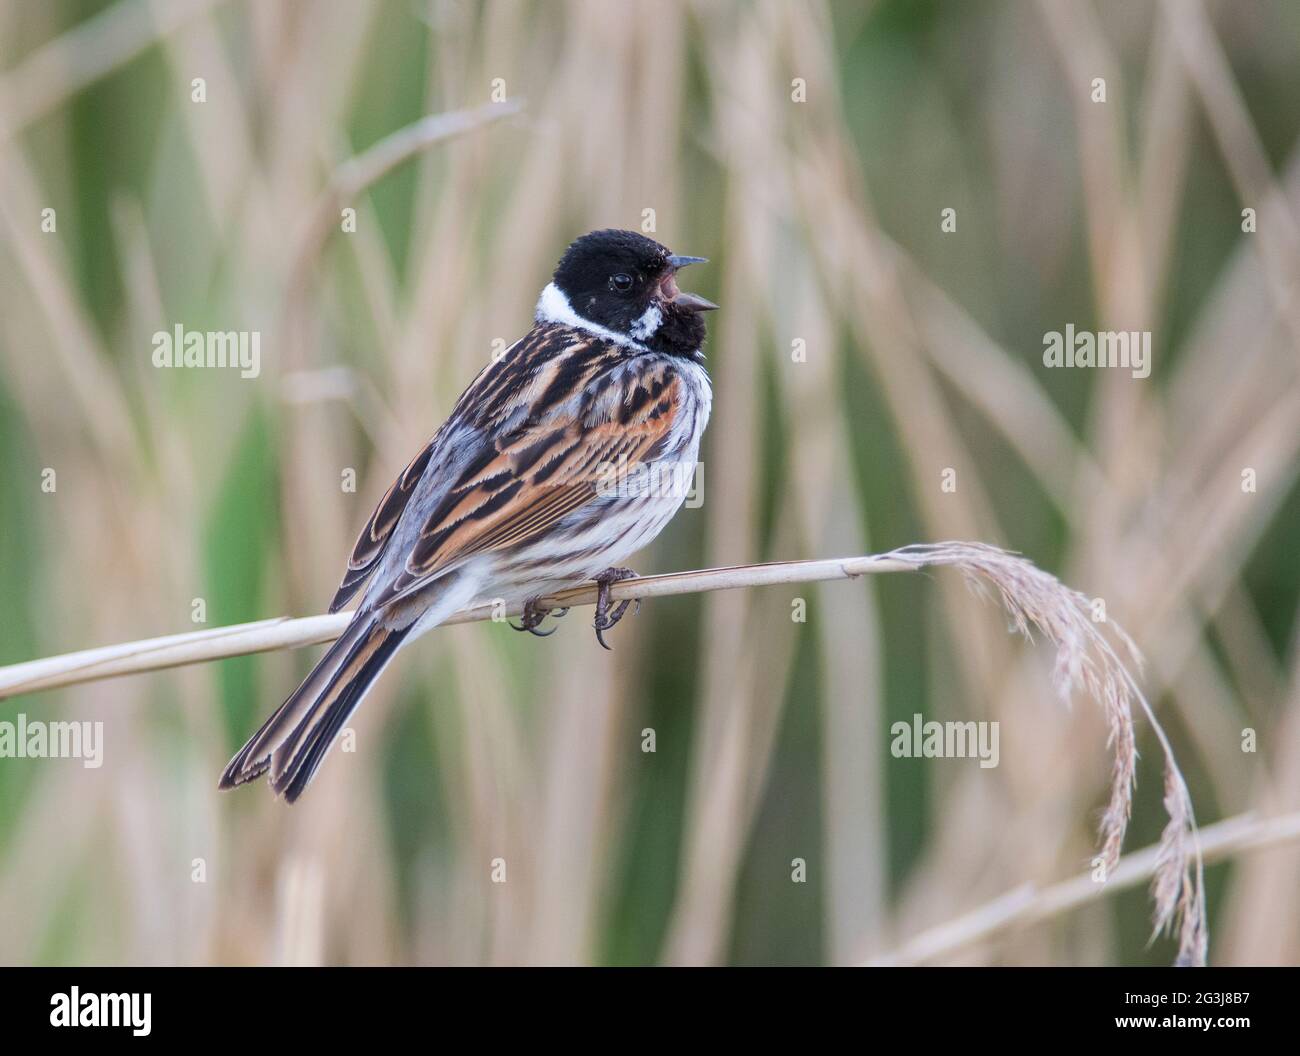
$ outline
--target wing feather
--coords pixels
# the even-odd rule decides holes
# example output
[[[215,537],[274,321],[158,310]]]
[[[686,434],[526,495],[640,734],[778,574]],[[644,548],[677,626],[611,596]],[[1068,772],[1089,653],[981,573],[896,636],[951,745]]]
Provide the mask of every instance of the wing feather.
[[[451,492],[457,500],[443,516],[423,526],[420,543],[407,561],[407,570],[414,578],[425,578],[471,554],[514,545],[547,530],[565,516],[596,498],[601,487],[614,483],[619,475],[636,467],[672,428],[675,414],[665,412],[655,420],[590,422],[552,419],[496,445],[502,458],[476,477],[461,481]],[[530,459],[531,450],[546,443],[557,455],[547,458]],[[675,387],[669,404],[675,406],[679,394]],[[633,380],[627,391],[633,394],[640,385]]]
[[[544,419],[507,434],[492,445],[498,456],[476,474],[466,476],[451,489],[443,505],[423,526],[419,542],[407,558],[405,569],[386,594],[390,598],[410,592],[470,556],[515,547],[553,530],[565,517],[599,498],[602,489],[616,485],[619,477],[654,459],[673,429],[684,395],[681,377],[660,379],[657,367],[647,374],[625,369],[595,382],[602,399],[577,402],[578,410],[564,410],[572,401],[556,403]],[[639,400],[644,387],[658,382],[662,385],[660,401]],[[621,410],[640,402],[640,410],[626,416]]]
[[[687,400],[686,384],[670,360],[643,356],[629,361],[619,349],[574,331],[564,338],[522,342],[517,353],[484,371],[458,402],[451,418],[388,490],[358,540],[332,611],[347,600],[373,571],[417,490],[422,521],[413,536],[402,528],[403,539],[414,539],[401,569],[367,605],[382,606],[417,589],[473,555],[515,547],[554,529],[564,518],[599,497],[602,487],[661,455]],[[460,434],[478,437],[480,448],[453,461],[434,453],[447,429],[458,422],[471,427]],[[417,488],[421,475],[432,477]]]
[[[347,603],[370,575],[383,553],[394,530],[430,460],[438,436],[434,436],[420,451],[390,487],[378,504],[354,545],[344,577],[329,608],[329,613],[337,612]]]

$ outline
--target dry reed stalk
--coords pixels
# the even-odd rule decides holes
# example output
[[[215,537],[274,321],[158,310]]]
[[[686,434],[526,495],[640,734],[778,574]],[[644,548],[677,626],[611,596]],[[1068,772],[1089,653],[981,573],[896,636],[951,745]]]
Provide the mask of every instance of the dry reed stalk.
[[[892,571],[917,571],[932,567],[954,567],[977,595],[986,596],[991,586],[1010,618],[1012,628],[1031,642],[1035,628],[1056,648],[1053,682],[1063,704],[1081,691],[1101,707],[1107,723],[1113,758],[1110,798],[1100,824],[1100,867],[1109,878],[1117,866],[1131,810],[1137,759],[1134,706],[1145,715],[1159,741],[1164,761],[1164,805],[1169,818],[1161,837],[1152,886],[1154,936],[1178,928],[1178,964],[1205,964],[1208,942],[1201,850],[1190,796],[1168,740],[1128,665],[1141,669],[1141,656],[1131,638],[1114,622],[1093,620],[1092,601],[1019,555],[981,543],[947,542],[915,545],[864,557],[721,568],[628,580],[614,588],[614,598],[643,598],[781,583],[821,581]],[[44,688],[332,639],[347,624],[347,613],[296,620],[272,620],[73,654],[0,669],[0,698]],[[595,588],[585,586],[558,593],[546,603],[560,608],[593,603]],[[501,616],[491,603],[465,610],[448,622],[461,623]]]
[[[1109,742],[1114,754],[1110,797],[1100,825],[1100,864],[1107,878],[1116,869],[1131,809],[1137,756],[1133,709],[1136,703],[1153,728],[1164,758],[1164,803],[1169,819],[1162,834],[1152,890],[1155,903],[1153,938],[1178,926],[1178,964],[1205,964],[1207,951],[1206,913],[1201,852],[1190,795],[1165,733],[1121,654],[1140,670],[1142,658],[1131,638],[1114,622],[1094,622],[1091,600],[1017,555],[981,544],[947,543],[894,550],[889,556],[899,560],[915,553],[919,566],[945,565],[957,568],[977,595],[994,587],[1017,632],[1029,639],[1035,627],[1057,648],[1053,680],[1063,704],[1081,690],[1102,708],[1109,730]],[[1100,629],[1109,626],[1115,645]]]
[[[1157,875],[1164,852],[1163,842],[1123,855],[1105,886],[1098,885],[1088,873],[1039,889],[1027,884],[988,902],[966,914],[917,934],[892,953],[867,960],[869,967],[916,965],[955,953],[1014,927],[1023,927],[1053,918],[1106,895],[1125,890]],[[1260,819],[1250,812],[1214,824],[1198,833],[1205,862],[1211,862],[1300,840],[1300,812]]]
[[[504,102],[487,104],[477,108],[429,115],[398,130],[338,166],[312,209],[309,224],[298,244],[291,270],[291,289],[300,294],[307,270],[314,264],[317,253],[336,222],[338,207],[354,199],[398,166],[436,145],[507,117],[520,114],[526,105],[524,99],[512,99]]]
[[[0,78],[0,98],[8,101],[0,120],[0,145],[6,142],[84,88],[120,68],[160,40],[176,32],[201,15],[209,14],[227,0],[180,0],[167,4],[152,4],[138,0],[120,0],[115,5],[83,21],[26,57],[23,62]]]
[[[352,616],[347,612],[294,619],[283,617],[126,643],[11,665],[0,669],[0,698],[125,675],[331,641],[338,637]],[[906,570],[910,565],[891,561],[888,554],[823,560],[781,562],[666,574],[624,581],[611,589],[612,599],[641,599],[744,587],[852,578],[865,573]],[[447,620],[448,625],[519,615],[520,606],[499,607],[489,601],[466,609]],[[581,586],[559,592],[544,601],[556,608],[595,604],[595,587]]]
[[[1260,252],[1265,278],[1279,316],[1291,333],[1292,341],[1300,341],[1300,305],[1297,301],[1297,285],[1300,280],[1296,262],[1300,252],[1300,226],[1288,200],[1275,181],[1267,151],[1255,126],[1221,44],[1201,3],[1176,4],[1162,0],[1162,16],[1169,26],[1189,80],[1194,84],[1227,168],[1243,204],[1257,205],[1263,218],[1258,226]]]

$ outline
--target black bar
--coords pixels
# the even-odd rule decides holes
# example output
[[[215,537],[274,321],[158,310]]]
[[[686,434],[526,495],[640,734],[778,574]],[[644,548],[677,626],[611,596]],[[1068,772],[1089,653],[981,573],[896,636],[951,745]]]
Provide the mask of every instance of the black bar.
[[[704,980],[698,971],[606,970],[375,968],[299,969],[50,968],[6,971],[2,992],[6,1040],[48,1041],[59,1035],[93,1041],[109,1033],[134,1040],[196,1041],[258,1049],[276,1043],[375,1041],[395,1028],[416,1033],[436,1047],[472,1028],[487,1048],[514,1029],[533,1033],[529,1041],[594,1039],[613,1045],[608,1017],[625,1018],[626,1037],[682,1041],[687,1022],[697,1019],[729,1030],[788,1030],[811,1040],[841,1019],[863,1040],[894,1036],[901,1027],[915,1039],[1066,1041],[1142,1036],[1206,1036],[1225,1043],[1243,1035],[1293,1037],[1298,976],[1295,969],[884,969],[839,971],[832,980],[819,971],[713,969]],[[120,1025],[84,1025],[90,1018],[113,1019]],[[76,1025],[54,1025],[69,1020],[77,996]]]

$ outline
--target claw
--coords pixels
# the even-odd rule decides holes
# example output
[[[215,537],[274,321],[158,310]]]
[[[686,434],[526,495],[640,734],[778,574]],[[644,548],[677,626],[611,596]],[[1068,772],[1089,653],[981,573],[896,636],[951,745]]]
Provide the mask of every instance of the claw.
[[[548,630],[540,630],[534,627],[528,626],[522,622],[517,625],[511,621],[510,625],[511,629],[518,631],[525,631],[539,637],[547,637],[553,634],[558,628],[554,627]]]
[[[539,637],[547,637],[554,633],[558,628],[553,627],[547,631],[538,630],[539,626],[548,615],[553,615],[558,618],[568,613],[568,608],[552,610],[539,608],[536,599],[529,599],[524,605],[519,625],[508,621],[511,628],[517,631],[525,631]]]
[[[609,568],[594,578],[598,588],[595,616],[593,623],[597,640],[604,649],[612,651],[612,647],[604,639],[603,632],[615,626],[624,616],[633,599],[622,600],[611,611],[609,592],[610,586],[614,583],[636,578],[635,572],[626,568]],[[636,599],[634,614],[640,611],[640,599]]]

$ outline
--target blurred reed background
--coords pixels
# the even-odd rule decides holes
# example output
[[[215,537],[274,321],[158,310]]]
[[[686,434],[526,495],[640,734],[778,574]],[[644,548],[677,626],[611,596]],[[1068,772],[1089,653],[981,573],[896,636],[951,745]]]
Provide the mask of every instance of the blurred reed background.
[[[1300,652],[1297,648],[1300,269],[1300,8],[1291,3],[571,2],[5,2],[0,18],[0,663],[190,629],[193,599],[205,599],[208,625],[324,610],[368,510],[494,350],[526,330],[538,291],[570,238],[597,226],[638,227],[653,208],[659,241],[713,261],[690,279],[724,309],[710,317],[715,416],[705,444],[704,507],[683,512],[636,566],[643,573],[772,559],[857,554],[930,539],[977,539],[1018,549],[1106,605],[1147,654],[1146,686],[1172,737],[1202,821],[1300,809]],[[229,755],[302,676],[316,650],[244,658],[5,701],[0,716],[104,721],[105,764],[0,759],[0,960],[9,963],[843,963],[890,954],[910,937],[1028,883],[1046,884],[1087,870],[1110,765],[1098,709],[1058,707],[1046,679],[1051,656],[1005,635],[1003,616],[941,573],[653,600],[600,651],[580,610],[545,643],[490,624],[446,628],[402,654],[353,721],[357,751],[335,750],[309,795],[289,809],[260,786],[218,796],[215,779]],[[1208,868],[1212,963],[1300,961],[1300,849],[1291,843]],[[1173,943],[1149,940],[1148,895],[1139,887],[936,956],[949,963],[1169,963]],[[496,78],[525,111],[424,151],[355,197],[356,232],[305,238],[331,175],[350,157],[426,115],[487,104]],[[1066,327],[1153,330],[1154,373],[1044,369],[1043,334]],[[1001,721],[1001,764],[891,758],[889,724],[925,717]],[[186,328],[262,332],[262,374],[153,368],[151,335]],[[1146,731],[1129,850],[1154,842],[1163,821],[1158,753]],[[1242,208],[1258,210],[1258,232],[1242,233]],[[492,859],[506,859],[507,883],[490,883]]]

